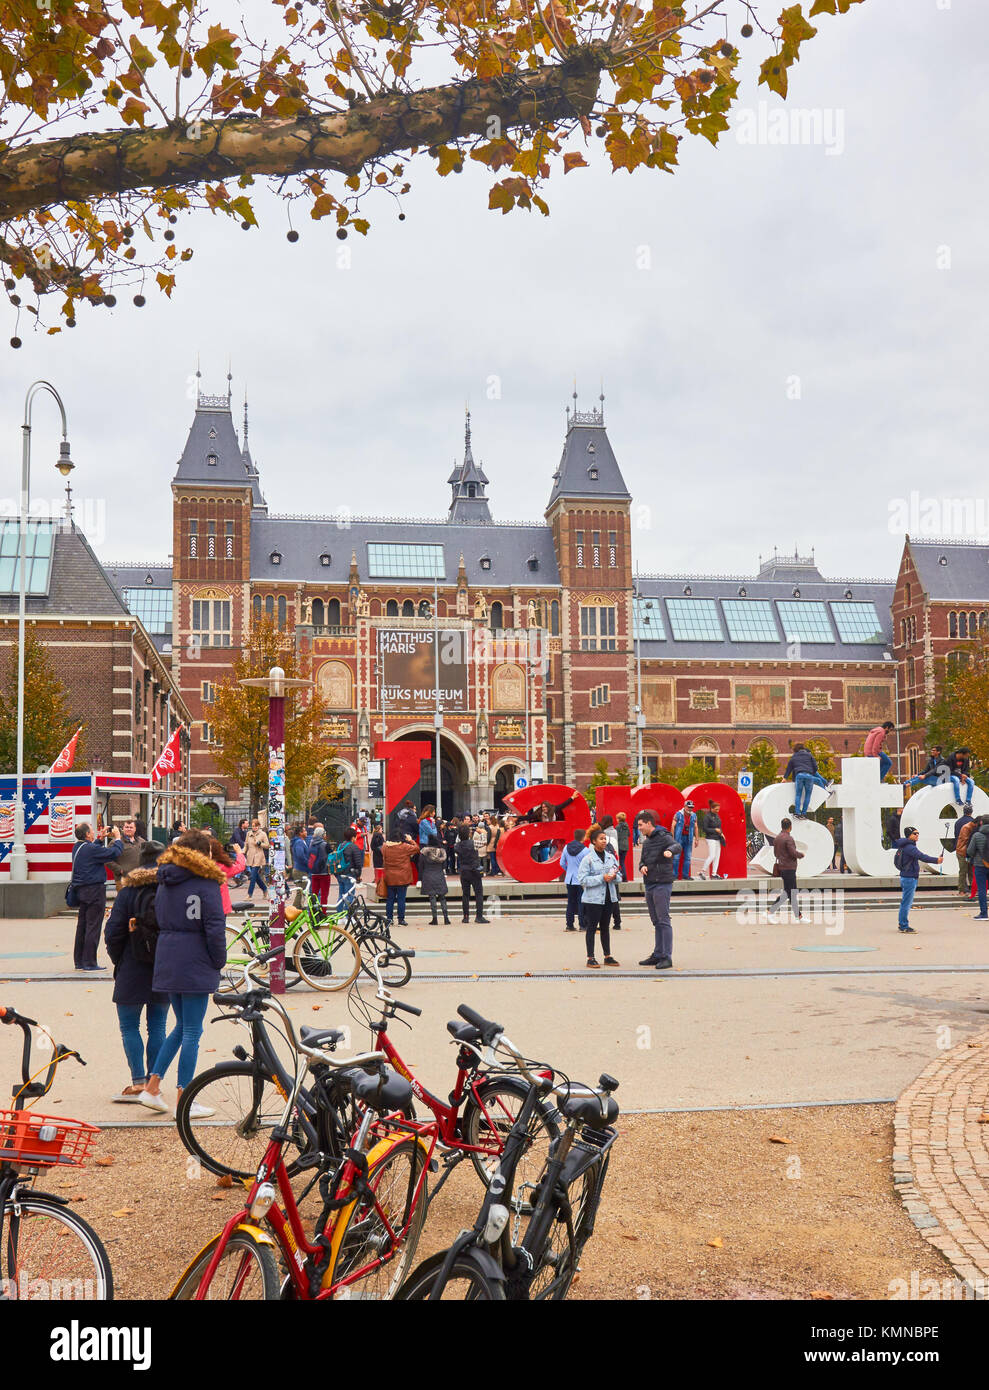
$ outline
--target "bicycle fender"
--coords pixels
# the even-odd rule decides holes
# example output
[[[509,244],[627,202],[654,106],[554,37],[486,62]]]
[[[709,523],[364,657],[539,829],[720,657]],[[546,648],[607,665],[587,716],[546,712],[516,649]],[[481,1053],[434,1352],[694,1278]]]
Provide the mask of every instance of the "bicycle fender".
[[[215,1248],[220,1239],[222,1232],[218,1232],[201,1248],[185,1268],[168,1296],[169,1300],[174,1299],[178,1289],[196,1263]],[[272,1247],[277,1253],[277,1243],[269,1233],[248,1222],[241,1222],[234,1228],[235,1232],[240,1230],[248,1232],[260,1243]]]
[[[356,1197],[338,1212],[334,1224],[329,1256],[321,1285],[323,1290],[331,1288],[341,1245],[350,1215],[358,1200]],[[423,1152],[424,1161],[428,1159],[429,1152],[428,1147],[422,1138],[400,1131],[381,1139],[367,1154],[367,1162],[369,1171],[394,1148],[411,1137]]]
[[[30,1190],[30,1195],[36,1197],[41,1197],[48,1201],[61,1205],[69,1205],[71,1200],[70,1198],[30,1187],[32,1188],[24,1190]]]

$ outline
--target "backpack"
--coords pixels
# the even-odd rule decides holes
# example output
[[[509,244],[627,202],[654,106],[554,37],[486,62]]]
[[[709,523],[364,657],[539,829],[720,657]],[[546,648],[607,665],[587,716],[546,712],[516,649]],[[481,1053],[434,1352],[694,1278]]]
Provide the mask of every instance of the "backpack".
[[[132,915],[136,925],[130,936],[131,944],[135,957],[140,964],[147,966],[154,964],[159,931],[155,910],[155,898],[158,884],[151,884],[140,888]]]
[[[901,870],[903,867],[903,853],[902,849],[897,849],[894,855],[894,866],[897,870]]]
[[[330,873],[338,876],[342,874],[352,877],[352,870],[346,851],[346,842],[339,844],[328,859],[327,868]]]

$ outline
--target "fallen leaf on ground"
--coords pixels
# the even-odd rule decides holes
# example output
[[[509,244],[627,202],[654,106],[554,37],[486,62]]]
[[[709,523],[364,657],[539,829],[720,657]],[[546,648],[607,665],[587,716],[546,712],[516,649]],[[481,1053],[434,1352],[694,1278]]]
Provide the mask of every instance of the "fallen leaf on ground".
[[[770,1135],[768,1142],[780,1144],[791,1144],[795,1141],[785,1137],[777,1135]]]
[[[968,1047],[973,1048],[977,1048],[981,1046],[981,1043],[978,1041],[969,1041],[967,1044]]]
[[[86,1194],[72,1194],[69,1199],[72,1202],[81,1202],[87,1200]]]
[[[623,1232],[619,1233],[621,1237],[627,1240],[634,1241],[639,1241],[639,1236],[632,1234],[628,1234]]]
[[[65,1015],[63,1016],[70,1017],[74,1016],[72,1012],[70,1011],[66,1011]]]
[[[210,1195],[210,1200],[216,1201],[223,1200],[223,1193],[215,1192]]]
[[[133,1214],[136,1214],[135,1209],[127,1207],[112,1211],[111,1215],[118,1218]]]
[[[215,1186],[221,1188],[232,1188],[234,1184],[232,1175],[228,1174],[224,1174],[217,1177]]]
[[[834,1296],[832,1293],[821,1290],[814,1290],[810,1292],[809,1297],[816,1300],[833,1300]]]
[[[978,1119],[978,1123],[984,1124],[985,1123],[989,1123],[989,1112],[984,1112],[979,1115]]]
[[[105,1167],[113,1166],[114,1160],[112,1154],[97,1158],[95,1161],[96,1166]]]
[[[320,1007],[319,1005],[315,1005],[311,1006],[312,1011],[319,1011]]]
[[[707,1242],[708,1245],[715,1248],[722,1248],[724,1244],[723,1238],[719,1237],[715,1237]]]

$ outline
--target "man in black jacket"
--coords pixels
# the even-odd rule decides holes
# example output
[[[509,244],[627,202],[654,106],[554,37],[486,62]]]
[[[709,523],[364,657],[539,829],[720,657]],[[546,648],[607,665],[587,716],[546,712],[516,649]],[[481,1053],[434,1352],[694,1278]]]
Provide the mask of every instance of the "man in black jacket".
[[[456,854],[462,889],[462,919],[464,924],[469,923],[470,898],[473,891],[476,911],[475,923],[486,924],[488,920],[483,916],[483,895],[481,866],[477,850],[469,823],[465,820],[460,826],[456,848]]]
[[[115,827],[109,833],[112,837],[112,844],[98,842],[94,831],[88,823],[81,823],[75,830],[77,843],[73,851],[71,883],[78,897],[79,905],[74,944],[74,965],[76,970],[93,971],[101,969],[96,960],[96,955],[105,908],[107,883],[105,865],[118,859],[123,849],[119,830]]]
[[[643,838],[640,860],[640,866],[645,884],[646,903],[655,932],[654,950],[649,957],[639,963],[644,966],[653,966],[657,969],[668,969],[672,967],[673,932],[670,914],[670,903],[673,883],[676,877],[677,863],[682,847],[666,829],[659,825],[653,811],[642,811],[636,819]]]

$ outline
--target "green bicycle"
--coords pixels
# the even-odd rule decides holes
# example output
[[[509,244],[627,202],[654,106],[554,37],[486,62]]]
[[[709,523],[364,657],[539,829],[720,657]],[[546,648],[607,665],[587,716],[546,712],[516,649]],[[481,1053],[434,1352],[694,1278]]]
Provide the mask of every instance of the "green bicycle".
[[[327,992],[336,992],[347,989],[359,973],[362,963],[361,947],[345,925],[346,912],[340,914],[341,920],[322,914],[317,900],[304,892],[302,908],[287,903],[285,911],[286,921],[285,965],[287,986],[305,982],[312,988]],[[231,967],[242,967],[270,950],[269,920],[266,915],[249,916],[241,926],[227,926],[227,964]]]

